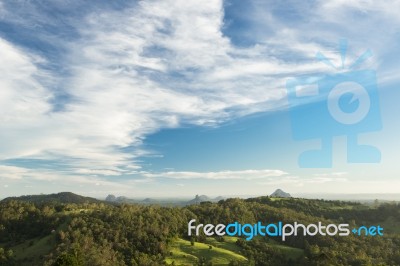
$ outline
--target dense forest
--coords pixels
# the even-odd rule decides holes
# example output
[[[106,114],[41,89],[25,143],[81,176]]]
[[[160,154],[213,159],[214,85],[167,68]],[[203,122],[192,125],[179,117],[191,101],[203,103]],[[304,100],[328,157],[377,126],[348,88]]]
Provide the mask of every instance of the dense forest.
[[[395,203],[378,203],[368,206],[363,204],[339,201],[334,201],[262,197],[246,199],[231,198],[214,203],[204,202],[183,207],[164,207],[155,205],[123,204],[110,203],[82,197],[70,193],[59,197],[52,196],[9,198],[0,202],[0,265],[138,265],[142,266],[151,265],[400,265],[400,205]],[[292,223],[296,221],[305,224],[320,222],[327,223],[347,223],[351,226],[368,225],[381,225],[384,229],[384,236],[356,236],[352,234],[346,237],[334,236],[292,236],[283,241],[275,237],[256,237],[249,241],[239,237],[207,237],[203,235],[189,238],[187,230],[188,223],[191,219],[212,224],[237,222],[244,223],[256,223],[260,221]]]

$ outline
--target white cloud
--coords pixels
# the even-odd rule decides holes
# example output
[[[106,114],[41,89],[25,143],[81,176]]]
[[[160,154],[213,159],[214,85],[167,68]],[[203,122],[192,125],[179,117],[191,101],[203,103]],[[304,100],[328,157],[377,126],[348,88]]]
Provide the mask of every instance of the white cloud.
[[[112,182],[100,177],[98,177],[90,172],[89,171],[90,175],[84,174],[79,174],[81,175],[50,169],[33,169],[29,168],[12,166],[4,165],[0,165],[0,180],[16,181],[25,182],[29,183],[33,181],[34,182],[44,182],[48,184],[56,182],[58,185],[63,186],[67,185],[69,186],[88,185],[105,186],[109,188],[126,188],[125,184],[121,184],[117,182]],[[110,174],[108,173],[100,173],[103,174]]]
[[[160,178],[183,179],[204,179],[223,180],[238,179],[243,180],[247,180],[260,179],[270,177],[280,177],[288,174],[283,171],[279,170],[272,170],[264,169],[262,170],[246,170],[232,171],[230,170],[214,172],[197,172],[181,171],[183,172],[172,171],[160,173],[142,173],[143,176],[151,178]]]
[[[93,175],[98,175],[113,176],[117,176],[121,175],[121,174],[126,171],[119,169],[114,170],[104,169],[78,169],[74,171],[74,172],[78,174]]]
[[[273,186],[277,186],[288,185],[296,187],[296,186],[301,187],[311,184],[322,184],[329,183],[335,185],[335,186],[343,182],[347,182],[348,180],[347,178],[336,176],[318,176],[305,178],[303,177],[294,176],[286,175],[288,176],[283,176],[279,178],[269,178],[264,181],[259,182],[260,185]]]
[[[22,181],[26,180],[43,181],[53,181],[59,179],[60,176],[64,176],[61,174],[56,172],[52,172],[48,170],[40,169],[32,169],[21,167],[12,166],[4,165],[0,165],[0,178],[8,180],[18,180]]]
[[[222,34],[223,20],[222,1],[214,1],[207,4],[195,5],[186,1],[154,1],[140,3],[135,7],[120,11],[106,11],[90,15],[78,25],[82,37],[64,44],[66,52],[62,58],[63,66],[71,75],[59,77],[56,72],[51,76],[40,68],[45,62],[1,39],[2,74],[2,112],[0,129],[2,138],[1,159],[30,158],[56,160],[65,160],[72,168],[86,168],[90,171],[105,171],[132,165],[134,158],[147,153],[139,147],[146,136],[163,128],[178,127],[182,122],[196,124],[215,124],[239,115],[276,108],[285,97],[284,86],[275,79],[274,75],[298,71],[310,67],[288,64],[265,54],[267,47],[243,49],[238,49],[231,45],[230,40]],[[62,87],[65,93],[72,96],[74,100],[66,105],[64,112],[52,112],[50,100],[54,98],[54,92],[49,84]],[[134,145],[136,150],[128,154],[119,149]],[[236,112],[228,112],[228,107]],[[259,103],[266,103],[261,108]]]
[[[24,169],[18,167],[12,166],[10,166],[0,165],[0,177],[4,179],[10,179],[17,180],[22,178],[22,175],[26,173],[27,171]]]
[[[386,19],[389,16],[390,19],[399,19],[397,11],[400,9],[400,2],[398,1],[384,0],[380,1],[366,0],[335,0],[333,1],[321,1],[321,6],[322,10],[333,12],[341,11],[342,12],[350,12],[355,10],[366,14],[374,16],[378,15]]]
[[[334,172],[330,173],[322,173],[314,174],[315,177],[340,177],[348,175],[348,173],[346,172]]]

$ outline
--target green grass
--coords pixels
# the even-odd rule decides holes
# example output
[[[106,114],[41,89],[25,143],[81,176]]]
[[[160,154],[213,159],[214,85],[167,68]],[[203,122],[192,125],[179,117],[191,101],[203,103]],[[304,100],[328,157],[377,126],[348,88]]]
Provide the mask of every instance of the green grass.
[[[52,233],[52,235],[48,235],[42,238],[37,238],[28,240],[23,243],[20,244],[12,247],[11,250],[12,249],[15,255],[17,260],[22,260],[32,258],[37,258],[50,252],[55,244],[55,237]]]
[[[270,197],[270,200],[273,201],[277,201],[288,200],[292,198],[288,198],[276,197]]]
[[[224,241],[222,242],[220,242],[216,239],[211,237],[206,239],[206,244],[212,245],[213,246],[231,251],[237,253],[239,253],[241,249],[240,247],[236,245],[237,237],[229,237],[225,236],[223,237]]]
[[[71,217],[67,217],[64,223],[63,223],[56,229],[54,233],[51,233],[51,230],[49,228],[49,234],[43,237],[34,238],[26,240],[22,243],[11,247],[16,259],[20,265],[32,265],[32,263],[38,263],[41,257],[46,255],[50,253],[54,248],[56,244],[56,234],[61,230],[66,230],[67,226],[71,219]]]
[[[304,255],[304,250],[302,249],[292,247],[283,245],[271,239],[269,239],[268,242],[268,244],[275,248],[284,254],[287,258],[296,259],[297,259]]]
[[[350,205],[346,205],[344,206],[332,206],[328,207],[328,209],[335,210],[351,210],[355,209],[355,207]]]
[[[170,251],[173,255],[169,255],[166,259],[166,261],[169,265],[173,262],[177,265],[195,265],[199,258],[204,258],[208,261],[211,261],[215,266],[222,265],[227,265],[233,260],[239,261],[243,262],[248,260],[245,257],[229,249],[233,249],[233,242],[226,242],[224,246],[227,248],[222,247],[223,245],[218,246],[214,246],[211,242],[217,244],[210,239],[210,244],[195,242],[193,247],[189,241],[178,238],[173,243],[171,246]],[[208,248],[212,245],[212,249]]]
[[[220,242],[216,239],[211,237],[206,239],[206,243],[201,243],[197,242],[192,247],[190,241],[179,239],[175,240],[171,246],[170,251],[172,254],[165,259],[168,264],[175,262],[175,265],[193,265],[197,263],[199,258],[203,257],[211,261],[215,265],[228,265],[230,261],[235,260],[243,262],[247,260],[246,258],[239,254],[241,249],[240,247],[236,245],[237,237],[230,237],[224,236],[224,241]],[[283,245],[269,238],[268,244],[282,253],[288,258],[297,259],[304,256],[304,250]],[[210,244],[214,248],[209,249]]]

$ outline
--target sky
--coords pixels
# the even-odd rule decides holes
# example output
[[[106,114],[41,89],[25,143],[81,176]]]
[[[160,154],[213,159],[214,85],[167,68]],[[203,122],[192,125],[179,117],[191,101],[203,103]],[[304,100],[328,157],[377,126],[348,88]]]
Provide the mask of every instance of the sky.
[[[0,197],[68,191],[98,198],[111,194],[133,197],[185,197],[197,194],[217,195],[266,195],[279,188],[291,193],[400,193],[400,169],[398,162],[400,151],[399,93],[400,33],[399,1],[340,0],[324,1],[245,1],[235,0],[191,1],[175,0],[123,1],[79,1],[75,0],[29,1],[0,1]],[[379,155],[372,161],[360,160],[369,154],[367,149],[349,153],[347,136],[358,139],[358,143],[374,146]],[[333,149],[324,155],[318,155],[305,166],[300,158],[303,152],[321,147],[321,140]],[[342,110],[348,119],[366,103],[368,107],[359,122],[350,124],[331,115],[333,109]],[[345,82],[361,87],[357,93],[354,88],[343,94],[338,85]],[[297,82],[294,98],[290,81]],[[311,95],[307,88],[317,88]],[[366,59],[355,66],[358,58]]]

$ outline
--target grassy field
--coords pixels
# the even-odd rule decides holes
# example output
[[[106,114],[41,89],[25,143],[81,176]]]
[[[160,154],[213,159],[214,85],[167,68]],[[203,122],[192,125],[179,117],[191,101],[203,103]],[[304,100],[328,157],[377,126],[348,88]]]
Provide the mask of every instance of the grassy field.
[[[207,238],[206,243],[207,244],[220,248],[228,250],[236,253],[240,253],[241,248],[240,247],[236,245],[237,237],[230,237],[224,236],[224,241],[222,242],[218,241],[214,238],[213,237]]]
[[[25,241],[25,242],[16,246],[12,247],[12,251],[13,250],[17,260],[22,260],[43,256],[49,253],[52,249],[55,244],[55,236],[53,235],[49,235],[42,238],[37,238]]]
[[[171,264],[174,262],[175,265],[193,265],[197,263],[200,258],[204,258],[208,261],[210,261],[215,265],[228,265],[232,261],[236,260],[242,262],[247,260],[246,258],[239,254],[231,250],[235,249],[232,242],[221,243],[219,247],[214,245],[218,241],[212,242],[211,239],[209,244],[195,242],[193,247],[189,241],[178,238],[172,245],[170,250],[171,254],[166,258],[166,263]],[[212,247],[210,250],[210,246]]]
[[[171,254],[166,258],[166,262],[169,264],[182,265],[192,265],[197,263],[199,259],[203,257],[208,261],[210,260],[214,265],[228,265],[233,260],[240,261],[242,262],[247,260],[244,256],[240,255],[241,248],[236,245],[237,237],[225,237],[223,242],[217,241],[214,237],[207,238],[206,243],[200,243],[196,242],[193,247],[188,240],[178,239],[172,244],[170,250]],[[304,250],[286,246],[272,240],[269,240],[269,245],[285,255],[288,258],[296,259],[304,255]],[[209,249],[211,245],[213,249]]]
[[[71,219],[71,217],[67,217],[66,221],[59,226],[59,227],[55,229],[53,233],[51,228],[49,228],[49,234],[40,238],[35,238],[26,240],[22,243],[11,247],[16,259],[20,264],[18,265],[35,265],[38,261],[42,257],[48,254],[52,251],[56,244],[56,237],[57,233],[61,230],[66,230],[67,226]]]
[[[292,198],[288,198],[276,197],[270,197],[271,202],[272,201],[275,201],[288,200]]]
[[[301,249],[288,246],[282,245],[275,241],[270,239],[268,242],[268,244],[277,249],[281,252],[288,258],[296,259],[304,255],[304,250]]]

